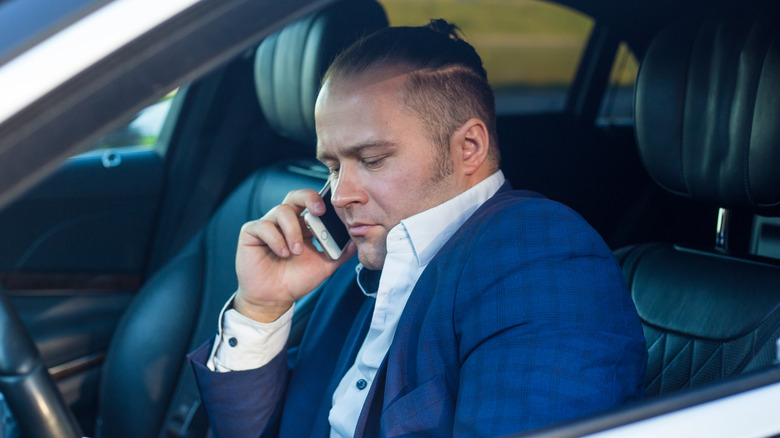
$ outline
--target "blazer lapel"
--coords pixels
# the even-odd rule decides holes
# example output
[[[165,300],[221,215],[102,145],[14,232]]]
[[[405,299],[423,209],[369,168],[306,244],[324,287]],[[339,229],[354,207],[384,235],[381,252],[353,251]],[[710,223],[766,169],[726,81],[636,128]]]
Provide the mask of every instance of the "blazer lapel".
[[[432,259],[416,283],[404,309],[391,346],[377,374],[378,378],[374,381],[367,401],[358,423],[358,430],[364,437],[377,436],[380,432],[380,419],[382,411],[391,407],[417,379],[419,352],[415,344],[420,338],[421,326],[433,298],[439,291],[441,280],[453,275],[452,270],[451,256],[458,253],[458,249],[455,245],[461,234],[469,232],[471,221],[479,220],[479,211],[493,200],[495,195],[474,213]],[[511,185],[506,181],[499,189],[496,194],[512,190]]]
[[[410,339],[416,339],[415,333],[423,316],[418,312],[423,312],[436,290],[435,275],[428,271],[440,268],[435,261],[438,256],[432,261],[416,285],[405,308],[391,347],[378,370],[358,420],[355,437],[372,437],[380,435],[380,419],[384,404],[398,397],[408,379],[414,375],[415,351],[408,343]],[[375,302],[374,298],[367,298],[358,311],[340,352],[317,416],[317,421],[321,426],[316,428],[317,435],[327,436],[327,433],[321,433],[326,427],[333,394],[344,376],[352,365],[369,329]],[[510,184],[506,182],[499,188],[498,193],[511,190]],[[388,365],[389,358],[392,358],[393,366]],[[359,289],[355,283],[355,289]]]

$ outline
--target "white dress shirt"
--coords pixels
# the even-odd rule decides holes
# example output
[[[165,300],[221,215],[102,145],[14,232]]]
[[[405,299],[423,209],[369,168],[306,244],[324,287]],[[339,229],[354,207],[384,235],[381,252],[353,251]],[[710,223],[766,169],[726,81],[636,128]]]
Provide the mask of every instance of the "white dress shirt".
[[[361,410],[379,366],[388,352],[405,305],[418,279],[432,258],[475,210],[496,193],[505,180],[500,170],[458,196],[435,207],[403,220],[389,231],[387,238],[387,253],[377,291],[370,293],[358,282],[363,292],[377,299],[368,332],[353,365],[346,373],[333,395],[333,404],[329,417],[332,437],[353,437]],[[222,372],[257,368],[270,362],[285,346],[290,330],[293,308],[271,324],[259,323],[243,316],[234,309],[223,310],[224,316],[220,318],[219,330],[211,356],[207,364],[210,369]],[[363,267],[360,263],[356,268],[359,274]]]

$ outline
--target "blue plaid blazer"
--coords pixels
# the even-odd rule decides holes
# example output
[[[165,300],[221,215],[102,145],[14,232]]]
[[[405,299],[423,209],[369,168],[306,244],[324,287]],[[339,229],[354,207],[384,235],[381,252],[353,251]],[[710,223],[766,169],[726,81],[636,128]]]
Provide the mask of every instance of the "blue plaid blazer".
[[[576,212],[529,191],[509,191],[507,185],[476,211],[429,264],[416,285],[405,308],[392,345],[368,395],[355,436],[502,436],[601,411],[642,396],[647,354],[640,322],[615,259],[600,237]],[[221,437],[265,436],[326,437],[329,433],[328,417],[333,391],[352,363],[368,328],[373,302],[355,286],[354,261],[342,267],[324,286],[299,349],[291,357],[287,351],[259,370],[213,374],[204,365],[211,347],[209,342],[190,356],[215,435]]]

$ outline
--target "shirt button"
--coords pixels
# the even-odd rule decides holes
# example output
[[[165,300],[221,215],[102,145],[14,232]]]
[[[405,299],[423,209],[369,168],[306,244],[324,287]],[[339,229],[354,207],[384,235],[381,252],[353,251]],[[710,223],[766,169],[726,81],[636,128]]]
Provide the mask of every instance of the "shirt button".
[[[231,347],[235,347],[236,346],[238,342],[236,338],[234,337],[230,337],[232,338],[229,338],[228,342]]]
[[[357,389],[362,390],[366,388],[367,384],[366,380],[362,379],[361,379],[357,381],[356,384]]]

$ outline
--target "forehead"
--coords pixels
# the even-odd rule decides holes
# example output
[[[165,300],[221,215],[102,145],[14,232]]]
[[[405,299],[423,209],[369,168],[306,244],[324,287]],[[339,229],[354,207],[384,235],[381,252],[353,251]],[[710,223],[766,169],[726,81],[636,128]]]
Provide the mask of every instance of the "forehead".
[[[322,85],[315,107],[315,116],[326,102],[342,99],[358,97],[365,94],[374,95],[382,94],[386,97],[389,95],[397,97],[400,93],[410,71],[406,68],[389,66],[391,67],[374,67],[354,75],[336,76],[330,76]]]
[[[399,129],[407,129],[412,125],[418,125],[416,120],[402,105],[402,94],[407,72],[396,68],[374,69],[354,77],[340,78],[328,78],[321,89],[315,108],[315,118],[318,141],[317,146],[317,156],[336,156],[339,150],[367,143],[384,143],[395,142]]]

